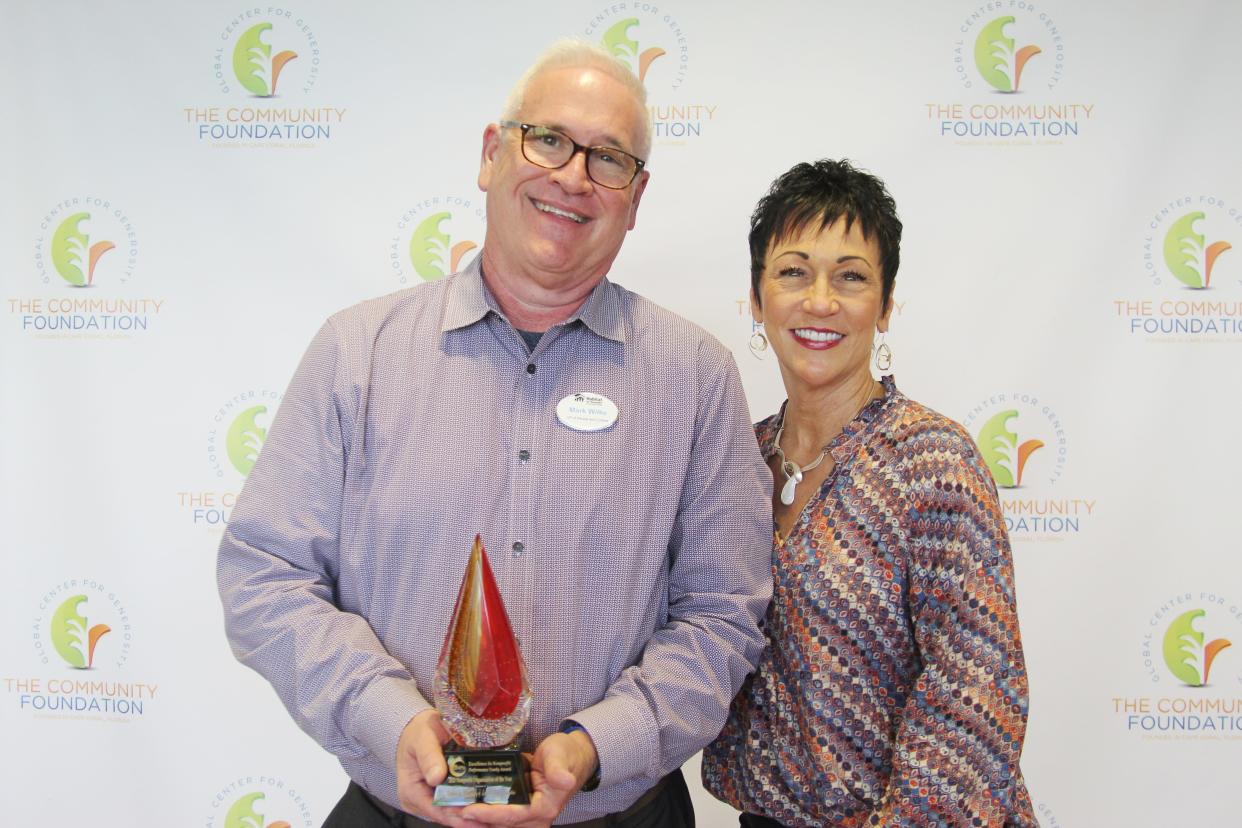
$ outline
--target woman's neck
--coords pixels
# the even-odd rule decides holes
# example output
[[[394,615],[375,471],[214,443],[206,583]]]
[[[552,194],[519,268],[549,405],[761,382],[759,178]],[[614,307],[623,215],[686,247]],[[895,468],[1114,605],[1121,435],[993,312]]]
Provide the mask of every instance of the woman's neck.
[[[788,387],[789,398],[784,413],[781,446],[783,452],[792,459],[812,460],[830,443],[870,400],[883,394],[883,386],[872,378],[869,373],[855,381],[832,388],[809,391]]]

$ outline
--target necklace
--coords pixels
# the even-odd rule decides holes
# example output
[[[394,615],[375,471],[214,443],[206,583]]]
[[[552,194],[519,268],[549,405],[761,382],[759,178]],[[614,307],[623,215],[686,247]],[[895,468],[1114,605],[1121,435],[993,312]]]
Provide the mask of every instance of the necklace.
[[[786,480],[781,490],[780,499],[785,506],[793,505],[796,486],[804,479],[804,473],[812,470],[819,466],[828,454],[830,445],[825,445],[817,459],[802,468],[792,460],[788,460],[780,446],[780,441],[783,434],[784,425],[783,418],[775,439],[775,450],[780,461],[781,471],[785,475]]]
[[[784,428],[784,412],[774,441],[775,451],[779,459],[782,472],[786,478],[780,494],[780,500],[785,506],[793,505],[796,486],[804,479],[804,473],[812,470],[819,466],[828,454],[832,442],[825,445],[820,454],[812,463],[802,467],[792,461],[788,460],[780,446],[780,442]],[[873,387],[873,393],[866,398],[850,420],[857,418],[872,399],[877,398]],[[883,393],[878,396],[883,397]]]

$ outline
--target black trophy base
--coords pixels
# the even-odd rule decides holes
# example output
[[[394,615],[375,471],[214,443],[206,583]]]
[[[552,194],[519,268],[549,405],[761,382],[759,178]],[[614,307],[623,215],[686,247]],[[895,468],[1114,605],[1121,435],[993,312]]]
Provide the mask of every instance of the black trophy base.
[[[474,749],[460,748],[451,742],[445,747],[444,754],[448,767],[448,774],[443,782],[434,789],[433,804],[438,807],[463,806],[479,803],[498,804],[528,804],[530,800],[529,774],[530,770],[527,758],[517,748]]]

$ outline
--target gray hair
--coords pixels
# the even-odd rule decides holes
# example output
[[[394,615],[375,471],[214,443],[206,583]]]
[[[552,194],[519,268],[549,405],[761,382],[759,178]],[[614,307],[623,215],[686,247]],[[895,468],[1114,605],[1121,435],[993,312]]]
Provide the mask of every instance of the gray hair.
[[[652,120],[646,103],[647,97],[646,90],[642,83],[628,66],[601,46],[580,39],[566,38],[555,42],[541,53],[512,88],[504,104],[502,119],[516,120],[523,104],[527,88],[536,76],[546,71],[568,67],[588,67],[598,69],[619,82],[632,94],[642,113],[642,144],[635,151],[640,157],[649,158],[652,141]]]

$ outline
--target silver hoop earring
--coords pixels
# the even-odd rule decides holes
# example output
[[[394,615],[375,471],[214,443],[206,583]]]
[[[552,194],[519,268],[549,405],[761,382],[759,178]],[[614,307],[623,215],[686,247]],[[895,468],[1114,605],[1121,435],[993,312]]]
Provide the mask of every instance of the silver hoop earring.
[[[882,333],[880,341],[874,350],[874,360],[877,370],[882,373],[889,373],[892,365],[892,350],[885,341],[885,334]]]
[[[762,359],[769,346],[768,340],[763,331],[756,329],[748,341],[748,348],[753,356],[757,359]]]

